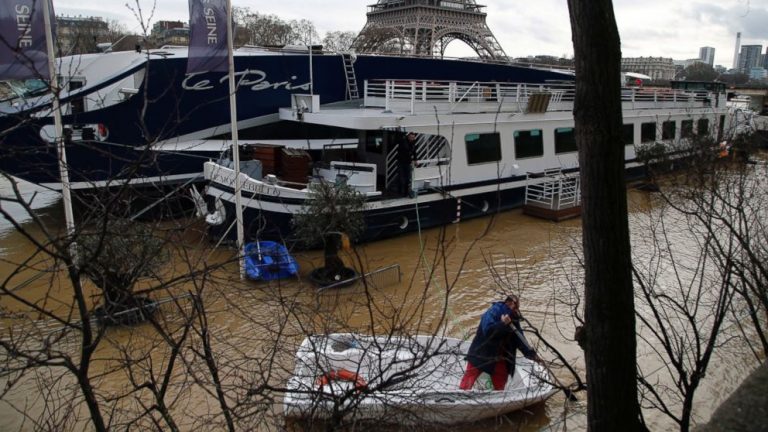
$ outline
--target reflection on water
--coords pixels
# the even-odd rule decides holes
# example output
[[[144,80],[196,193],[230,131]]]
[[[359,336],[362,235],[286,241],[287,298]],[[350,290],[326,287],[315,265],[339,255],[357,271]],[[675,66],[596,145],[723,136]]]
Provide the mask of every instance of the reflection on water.
[[[422,332],[443,332],[449,337],[468,338],[474,333],[479,317],[492,301],[500,300],[510,291],[520,294],[523,314],[583,374],[583,353],[571,339],[577,320],[572,310],[583,287],[580,257],[581,228],[579,218],[557,224],[525,216],[517,210],[489,217],[369,244],[344,257],[348,263],[363,263],[365,272],[399,263],[403,278],[400,284],[380,287],[358,286],[320,293],[302,280],[268,285],[238,281],[237,261],[232,258],[232,251],[222,247],[212,252],[193,221],[179,241],[170,246],[176,259],[165,269],[168,278],[215,263],[226,263],[209,275],[205,301],[214,336],[214,347],[221,350],[221,360],[241,364],[253,374],[265,373],[256,364],[267,355],[274,355],[275,379],[278,386],[291,368],[291,353],[306,333],[372,329],[390,331],[394,323],[405,328],[416,328]],[[478,431],[497,430],[520,431],[585,429],[584,406],[586,395],[579,395],[582,402],[567,407],[564,396],[558,392],[546,405],[461,429]],[[700,392],[697,413],[700,418],[707,418],[718,401],[728,393],[723,388],[733,388],[743,375],[721,366],[713,368],[708,374],[720,392]],[[100,350],[100,358],[116,358],[123,344],[146,344],[157,338],[150,326],[139,326],[134,328],[109,330],[110,343]],[[633,239],[646,231],[646,215],[658,203],[650,194],[632,191],[629,196]],[[19,263],[33,252],[32,248],[4,222],[0,226],[0,248],[8,248],[5,259]],[[208,394],[199,391],[184,395],[183,413],[192,417],[207,413],[213,404]],[[303,279],[315,267],[322,265],[322,254],[317,251],[296,253]],[[0,430],[19,428],[21,419],[9,406],[3,404],[0,408]],[[111,392],[123,389],[129,382],[123,373],[112,373],[103,378]],[[40,298],[51,294],[47,280],[24,288],[30,296]],[[33,200],[34,208],[44,208],[57,201],[57,195],[40,193]],[[648,420],[654,431],[669,428],[669,422],[657,413],[650,413]],[[171,294],[192,292],[200,285],[183,282],[169,290]],[[282,351],[276,354],[269,336],[281,322],[279,341]],[[641,368],[656,369],[658,361],[642,355],[638,361]],[[64,225],[54,205],[48,223]],[[557,369],[556,374],[569,383],[567,374]],[[1,271],[10,271],[12,266],[0,264]],[[279,401],[271,408],[279,416]],[[30,215],[17,213],[24,221]],[[98,370],[108,369],[108,365],[100,364]],[[26,390],[39,392],[31,384]],[[682,235],[676,241],[689,241]],[[191,423],[181,429],[194,428]],[[541,346],[541,352],[552,358]]]

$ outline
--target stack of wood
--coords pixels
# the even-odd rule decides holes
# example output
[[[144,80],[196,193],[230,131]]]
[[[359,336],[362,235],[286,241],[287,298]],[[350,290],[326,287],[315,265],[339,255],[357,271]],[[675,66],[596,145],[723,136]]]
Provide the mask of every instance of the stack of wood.
[[[310,168],[311,158],[308,152],[300,149],[282,148],[281,162],[282,164],[281,179],[288,182],[301,183],[307,183],[307,179],[310,174]]]

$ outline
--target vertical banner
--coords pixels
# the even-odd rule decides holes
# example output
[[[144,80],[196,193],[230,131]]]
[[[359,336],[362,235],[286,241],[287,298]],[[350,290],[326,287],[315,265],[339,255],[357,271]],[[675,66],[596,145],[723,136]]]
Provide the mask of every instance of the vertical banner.
[[[227,47],[227,0],[189,0],[190,20],[189,52],[188,56],[187,73],[218,72],[226,72],[228,68]]]
[[[18,79],[49,78],[49,70],[46,46],[43,1],[51,0],[0,0],[0,79]],[[50,16],[54,17],[52,4],[49,3]],[[56,19],[51,19],[52,24]]]

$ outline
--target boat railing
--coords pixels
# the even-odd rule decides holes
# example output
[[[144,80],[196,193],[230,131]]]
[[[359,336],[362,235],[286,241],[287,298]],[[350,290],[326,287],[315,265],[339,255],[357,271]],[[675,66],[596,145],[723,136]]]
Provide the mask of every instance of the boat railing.
[[[537,112],[572,111],[575,94],[575,84],[570,82],[547,83],[543,84],[486,82],[395,80],[365,80],[364,85],[364,106],[369,107],[382,107],[385,111],[418,113],[435,112],[490,112],[494,111],[530,113]],[[688,91],[665,88],[634,88],[627,87],[621,89],[621,98],[624,109],[690,108],[719,106],[719,94],[700,91]]]
[[[527,173],[526,178],[526,182],[525,205],[534,205],[551,210],[555,211],[580,205],[581,199],[580,178],[578,174],[564,174],[560,168],[546,170],[542,173]]]

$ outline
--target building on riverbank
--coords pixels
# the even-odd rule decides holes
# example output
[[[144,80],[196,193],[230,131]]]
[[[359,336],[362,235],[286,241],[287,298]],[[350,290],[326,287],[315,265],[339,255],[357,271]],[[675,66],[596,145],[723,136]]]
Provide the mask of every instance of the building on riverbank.
[[[656,57],[629,57],[621,59],[621,72],[632,72],[644,74],[649,76],[654,80],[670,80],[674,79],[675,73],[675,66],[672,58]]]

